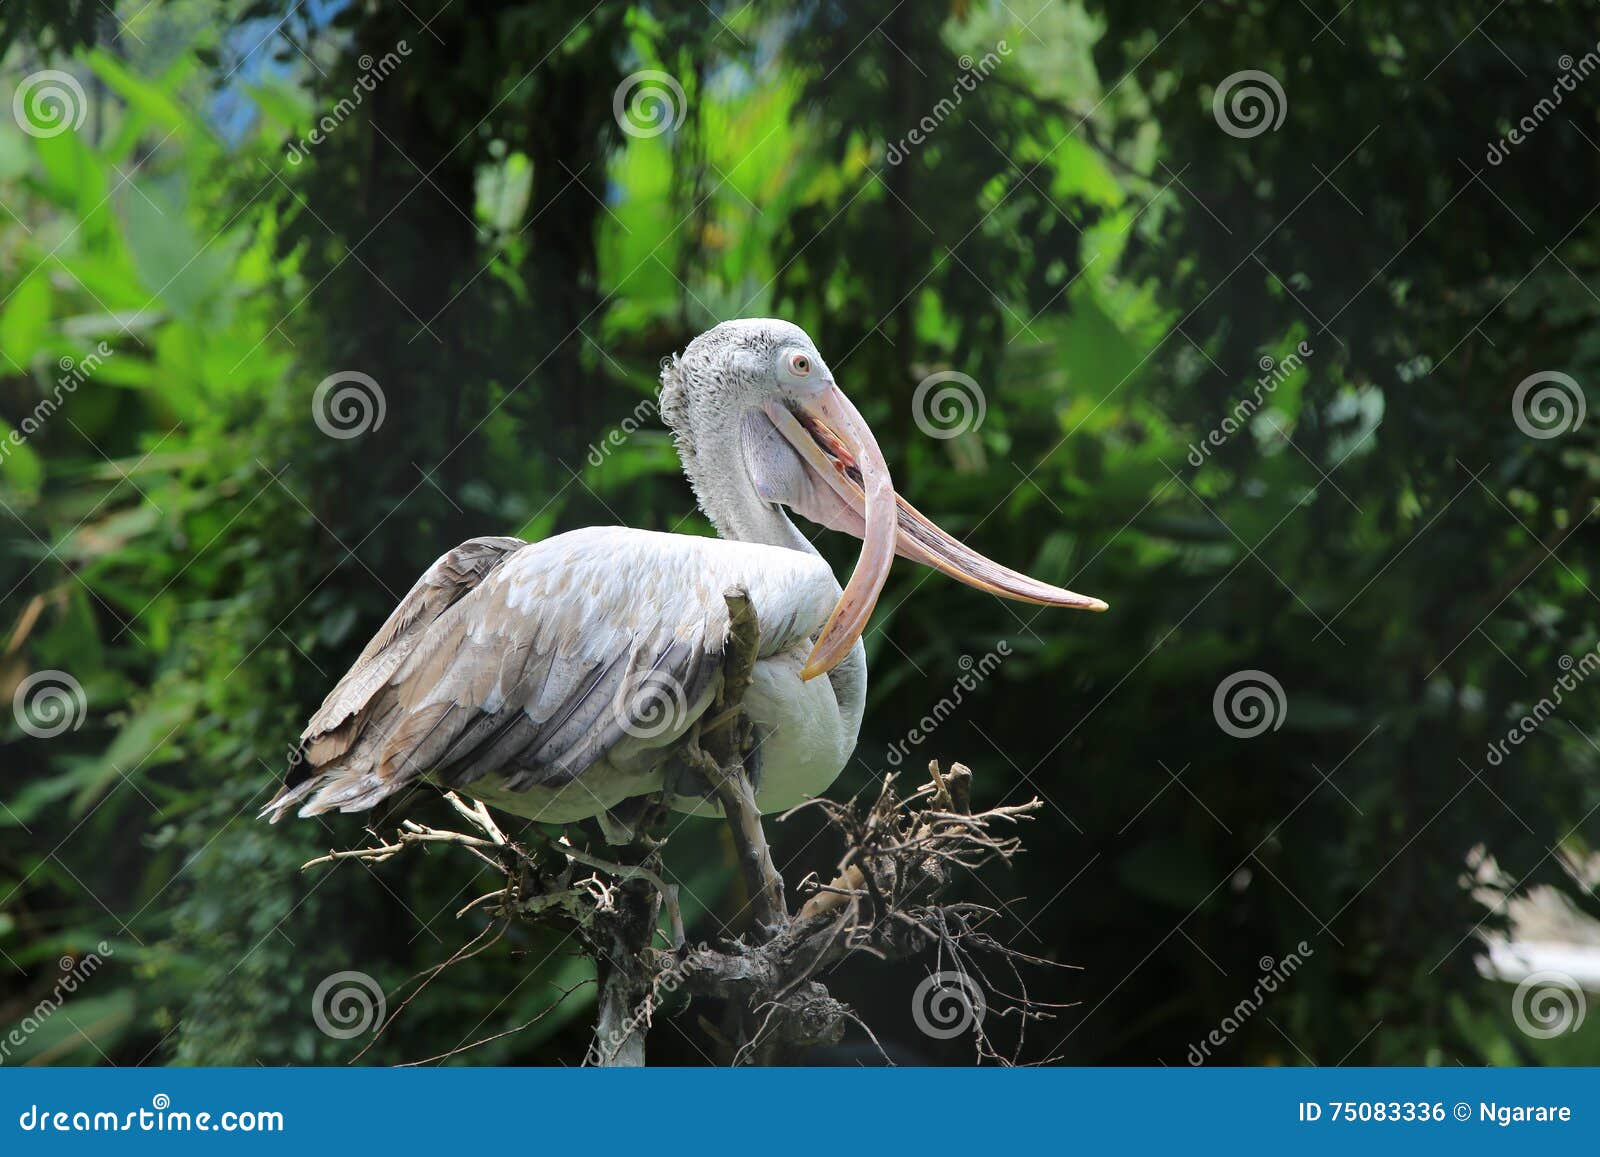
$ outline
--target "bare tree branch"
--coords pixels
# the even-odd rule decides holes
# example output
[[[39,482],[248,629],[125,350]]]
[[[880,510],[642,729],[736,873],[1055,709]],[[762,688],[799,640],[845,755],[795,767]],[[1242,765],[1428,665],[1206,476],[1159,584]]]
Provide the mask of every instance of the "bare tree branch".
[[[600,994],[590,1064],[643,1065],[647,1035],[658,1011],[674,993],[723,1002],[722,1027],[701,1021],[729,1064],[776,1064],[814,1045],[836,1043],[853,1024],[884,1052],[863,1018],[830,994],[823,980],[831,971],[857,955],[881,961],[930,954],[938,970],[916,991],[929,993],[929,1017],[955,1016],[956,1029],[971,1032],[978,1060],[1018,1061],[1028,1022],[1049,1017],[1048,1007],[1028,998],[1021,968],[1051,964],[1003,944],[987,931],[1003,915],[985,904],[943,898],[954,881],[997,862],[1007,864],[1023,847],[1016,826],[1040,809],[1040,801],[973,811],[971,770],[957,763],[946,772],[930,762],[928,782],[902,798],[891,774],[868,802],[815,799],[790,812],[818,809],[842,846],[835,868],[826,883],[813,874],[798,882],[804,901],[792,917],[764,831],[746,761],[754,736],[742,709],[761,636],[755,610],[742,588],[725,591],[731,621],[721,686],[704,723],[697,723],[684,743],[683,758],[705,781],[724,810],[756,919],[749,936],[689,946],[675,887],[662,875],[661,842],[649,837],[650,813],[631,828],[635,838],[605,859],[561,836],[529,847],[507,837],[484,805],[446,791],[445,798],[470,830],[452,831],[405,820],[391,840],[314,859],[305,868],[355,859],[376,863],[434,843],[461,848],[503,877],[503,886],[473,900],[457,914],[483,910],[506,920],[555,925],[573,933],[594,964]],[[1014,1054],[1002,1057],[983,1030],[985,1012],[1020,1021]],[[984,970],[999,965],[1007,990],[997,987]],[[655,942],[663,911],[669,928],[662,947]],[[424,986],[463,954],[428,972]]]

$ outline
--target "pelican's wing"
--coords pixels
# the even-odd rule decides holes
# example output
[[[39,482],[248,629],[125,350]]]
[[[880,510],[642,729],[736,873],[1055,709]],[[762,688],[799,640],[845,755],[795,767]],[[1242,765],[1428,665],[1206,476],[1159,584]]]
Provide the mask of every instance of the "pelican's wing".
[[[305,735],[305,759],[265,811],[275,819],[297,803],[303,815],[368,808],[430,773],[449,785],[465,785],[490,772],[502,776],[508,789],[566,785],[624,740],[654,746],[676,740],[704,706],[720,670],[728,626],[723,591],[735,583],[749,590],[762,626],[761,654],[771,655],[809,637],[823,621],[838,589],[821,560],[792,550],[615,528],[572,532],[504,554],[469,590],[449,600],[435,594],[431,618],[420,613],[391,632],[401,608],[317,715]]]
[[[331,691],[302,734],[302,740],[313,747],[315,758],[324,762],[348,748],[351,729],[344,726],[366,707],[377,690],[384,686],[415,649],[429,627],[449,608],[482,583],[485,577],[513,553],[529,545],[524,540],[507,537],[487,537],[468,540],[440,557],[420,578],[365,648],[350,670]]]

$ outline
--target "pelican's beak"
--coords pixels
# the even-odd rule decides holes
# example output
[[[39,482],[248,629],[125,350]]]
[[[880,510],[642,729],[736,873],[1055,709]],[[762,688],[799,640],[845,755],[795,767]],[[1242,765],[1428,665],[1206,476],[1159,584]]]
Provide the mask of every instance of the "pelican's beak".
[[[820,633],[801,673],[802,681],[826,673],[842,662],[864,630],[888,575],[896,548],[896,497],[887,467],[871,429],[847,397],[833,384],[795,410],[774,399],[765,406],[769,418],[812,470],[830,480],[837,473],[808,430],[823,429],[847,446],[857,472],[851,482],[853,493],[850,501],[860,524],[855,530],[864,542],[858,562],[836,606]]]
[[[1100,612],[1109,609],[1104,601],[1047,584],[994,562],[949,535],[894,492],[888,470],[873,435],[857,410],[835,385],[815,399],[792,407],[776,401],[766,403],[766,415],[804,462],[812,478],[824,484],[796,510],[812,520],[862,537],[864,545],[858,564],[803,669],[803,680],[826,672],[843,660],[864,629],[887,576],[893,553],[931,567],[970,586],[1002,597],[1034,604]]]

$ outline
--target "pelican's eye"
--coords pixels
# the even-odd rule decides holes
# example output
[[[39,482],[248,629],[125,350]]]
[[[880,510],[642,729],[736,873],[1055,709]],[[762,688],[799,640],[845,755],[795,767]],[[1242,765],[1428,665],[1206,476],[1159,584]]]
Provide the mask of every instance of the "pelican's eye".
[[[792,353],[789,358],[789,367],[792,373],[802,377],[808,375],[811,370],[811,363],[808,357],[802,353]]]

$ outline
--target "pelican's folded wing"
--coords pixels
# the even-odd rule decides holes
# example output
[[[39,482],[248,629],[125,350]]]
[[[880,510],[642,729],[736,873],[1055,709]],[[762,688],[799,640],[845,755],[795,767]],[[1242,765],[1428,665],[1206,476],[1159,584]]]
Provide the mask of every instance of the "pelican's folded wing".
[[[302,815],[366,809],[430,773],[440,782],[459,787],[493,772],[512,790],[568,784],[622,741],[654,747],[677,740],[703,708],[719,675],[728,626],[723,590],[736,583],[749,589],[762,622],[762,655],[802,642],[819,626],[838,589],[821,560],[796,551],[617,528],[595,528],[504,551],[492,560],[451,552],[428,572],[318,712],[303,737],[304,763],[292,769],[280,794],[263,811],[275,820],[298,803]]]
[[[338,751],[341,727],[368,704],[376,691],[385,685],[413,651],[427,629],[446,611],[483,582],[484,578],[512,554],[530,544],[521,539],[506,537],[486,537],[468,540],[444,554],[418,580],[310,720],[301,738],[307,742],[328,745],[320,754],[326,759]]]

